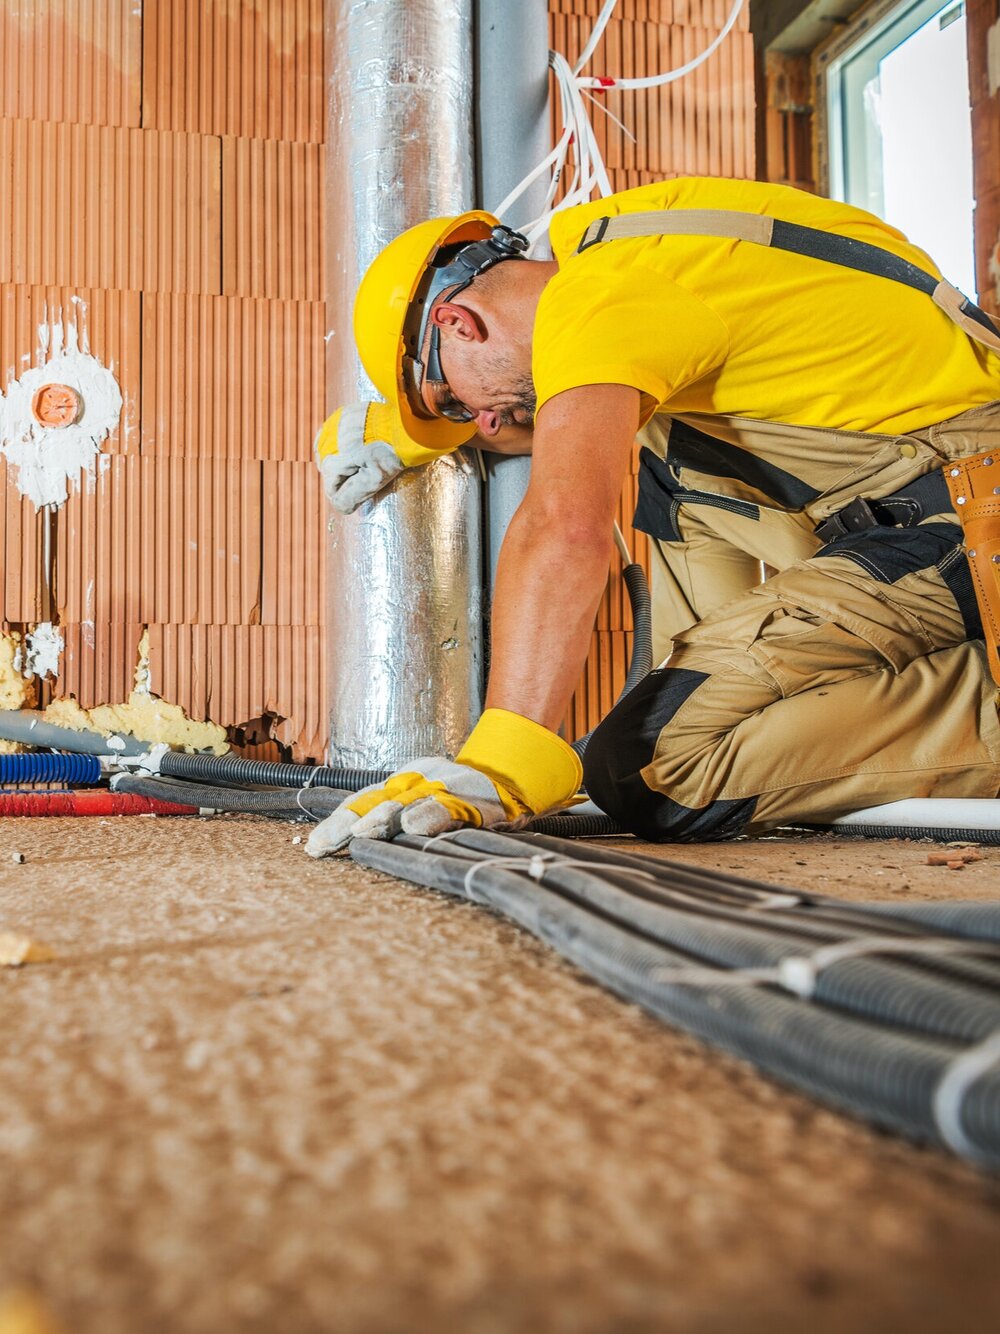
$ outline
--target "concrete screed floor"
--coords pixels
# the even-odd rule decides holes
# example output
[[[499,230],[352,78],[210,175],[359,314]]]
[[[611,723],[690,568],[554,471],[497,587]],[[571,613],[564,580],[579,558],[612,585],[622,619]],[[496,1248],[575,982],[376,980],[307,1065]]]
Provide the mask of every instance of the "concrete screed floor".
[[[514,926],[485,912],[362,870],[345,859],[315,863],[292,841],[303,829],[245,816],[209,820],[0,820],[0,930],[21,930],[59,950],[58,962],[0,971],[0,1288],[34,1291],[69,1334],[392,1332],[676,1331],[686,1333],[996,1331],[1000,1293],[1000,1183],[938,1152],[914,1147],[818,1106],[615,999]],[[752,841],[664,850],[665,855],[853,898],[1000,897],[1000,847],[958,872],[926,865],[930,844],[819,839]]]

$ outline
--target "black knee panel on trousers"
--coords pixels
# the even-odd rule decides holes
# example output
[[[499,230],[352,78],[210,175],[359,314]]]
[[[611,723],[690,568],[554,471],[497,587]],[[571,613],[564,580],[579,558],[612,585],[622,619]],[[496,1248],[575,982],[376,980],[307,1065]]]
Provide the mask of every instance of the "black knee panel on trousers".
[[[649,787],[639,771],[650,763],[664,727],[706,678],[704,673],[669,667],[652,672],[619,702],[593,733],[583,759],[585,787],[596,804],[634,834],[651,841],[693,842],[722,840],[738,836],[754,813],[756,798],[714,801],[704,808],[692,809]]]

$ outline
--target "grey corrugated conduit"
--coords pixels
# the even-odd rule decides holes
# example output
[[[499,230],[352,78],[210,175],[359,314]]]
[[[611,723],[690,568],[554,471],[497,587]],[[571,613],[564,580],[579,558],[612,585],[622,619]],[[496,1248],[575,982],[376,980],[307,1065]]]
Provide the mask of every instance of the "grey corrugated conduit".
[[[764,890],[737,883],[748,903],[740,923],[715,921],[697,906],[685,912],[677,899],[668,907],[632,892],[643,880],[629,858],[612,873],[609,849],[599,863],[580,859],[594,847],[461,830],[434,840],[353,841],[351,854],[359,863],[502,911],[614,991],[677,1026],[830,1103],[918,1139],[936,1142],[993,1167],[1000,1166],[1000,1053],[994,1021],[1000,972],[998,951],[939,933],[911,935],[914,923],[898,920],[899,932],[885,915],[871,914],[868,941],[842,933],[842,942],[817,946],[812,938],[793,942],[774,928],[769,912],[792,913],[798,900],[812,913],[825,901],[771,886]],[[976,952],[986,986],[952,977],[953,951]],[[721,966],[712,959],[777,960],[772,964]],[[652,871],[643,888],[656,887]],[[906,956],[884,952],[904,948]]]
[[[607,849],[587,842],[574,850],[575,859],[611,868],[620,867],[645,873],[631,882],[631,891],[641,897],[655,897],[680,892],[698,902],[700,911],[723,915],[735,908],[765,914],[772,929],[788,923],[794,930],[810,934],[819,942],[877,934],[920,938],[927,928],[904,913],[891,913],[887,904],[884,912],[869,914],[867,904],[851,903],[801,890],[785,890],[765,882],[645,854]],[[956,957],[936,960],[933,968],[954,977],[997,986],[997,971],[978,959]],[[528,831],[504,835],[508,839],[522,843],[531,851],[561,855],[566,847],[565,841]]]
[[[636,933],[679,950],[702,963],[730,969],[779,969],[784,960],[799,958],[817,949],[842,946],[846,934],[800,914],[797,922],[789,911],[777,922],[774,913],[723,908],[713,912],[689,898],[653,899],[649,892],[656,889],[652,876],[645,884],[632,869],[590,866],[574,856],[573,865],[560,864],[554,853],[555,860],[545,882],[562,895]],[[998,950],[990,990],[982,983],[936,975],[904,958],[849,957],[831,962],[815,979],[815,997],[830,1006],[928,1033],[960,1040],[981,1039],[1000,1026],[1000,957]],[[455,844],[487,856],[506,856],[511,845],[505,836],[472,830]],[[851,947],[876,935],[885,940],[889,934],[869,921],[865,930],[846,937]],[[910,948],[914,937],[895,938],[895,947]],[[402,838],[403,846],[415,846],[415,840]]]
[[[122,773],[111,779],[111,788],[115,790],[199,807],[203,810],[281,815],[290,817],[306,815],[316,820],[322,819],[334,811],[348,793],[344,791],[323,787],[282,788],[269,790],[235,789],[190,782],[174,778]]]
[[[149,742],[140,741],[130,736],[117,735],[107,736],[93,731],[80,731],[55,725],[45,720],[40,712],[29,710],[0,710],[0,739],[11,741],[39,748],[105,756],[114,755],[133,757],[141,755],[149,749]]]
[[[899,918],[959,937],[989,941],[1000,944],[1000,903],[968,901],[928,902],[903,904],[869,901],[864,905],[867,912]]]

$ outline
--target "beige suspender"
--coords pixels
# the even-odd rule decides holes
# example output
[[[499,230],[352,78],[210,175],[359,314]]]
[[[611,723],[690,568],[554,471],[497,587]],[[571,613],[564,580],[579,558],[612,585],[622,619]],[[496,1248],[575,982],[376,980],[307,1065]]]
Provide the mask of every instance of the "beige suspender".
[[[950,283],[937,280],[919,268],[878,247],[814,229],[782,222],[770,216],[737,211],[698,209],[667,209],[655,211],[631,213],[594,220],[583,233],[577,254],[600,242],[662,235],[714,237],[744,241],[785,250],[881,276],[925,292],[946,315],[970,337],[1000,355],[1000,332],[989,317]],[[784,234],[816,239],[816,251],[781,243]],[[883,256],[886,267],[896,271],[883,271],[879,257]],[[866,262],[852,262],[852,256],[861,256]],[[818,253],[824,249],[832,253]]]

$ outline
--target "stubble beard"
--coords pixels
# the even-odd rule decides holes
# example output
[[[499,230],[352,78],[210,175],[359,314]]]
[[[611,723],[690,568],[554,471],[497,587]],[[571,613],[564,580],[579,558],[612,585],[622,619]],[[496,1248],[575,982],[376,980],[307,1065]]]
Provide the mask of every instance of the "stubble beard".
[[[507,400],[502,406],[495,409],[500,424],[505,427],[516,426],[533,426],[537,403],[537,397],[531,376],[521,375],[516,378],[511,388],[505,396]]]

